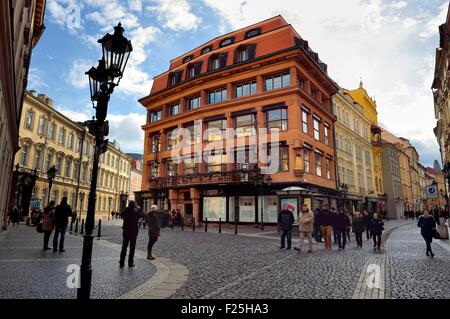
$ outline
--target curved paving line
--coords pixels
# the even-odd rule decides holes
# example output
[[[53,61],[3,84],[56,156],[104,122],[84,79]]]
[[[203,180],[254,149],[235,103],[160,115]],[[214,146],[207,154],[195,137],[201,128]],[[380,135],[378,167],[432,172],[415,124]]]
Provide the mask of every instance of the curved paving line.
[[[189,270],[185,266],[165,258],[158,257],[157,259],[148,262],[152,263],[157,269],[156,273],[148,280],[139,286],[120,296],[116,299],[160,299],[167,298],[174,294],[186,281],[189,274]],[[100,245],[103,245],[120,252],[121,248],[121,245],[100,239],[96,242]],[[146,260],[146,253],[140,250],[136,250],[135,255],[137,257]]]
[[[408,222],[393,227],[384,232],[382,236],[382,242],[381,249],[383,253],[379,254],[373,253],[366,257],[365,263],[358,280],[355,288],[353,292],[352,299],[385,299],[385,288],[386,254],[387,251],[385,247],[389,237],[394,231],[401,227],[409,226],[414,223]],[[374,265],[379,266],[379,286],[371,288],[367,284],[372,280],[373,272],[367,270]]]

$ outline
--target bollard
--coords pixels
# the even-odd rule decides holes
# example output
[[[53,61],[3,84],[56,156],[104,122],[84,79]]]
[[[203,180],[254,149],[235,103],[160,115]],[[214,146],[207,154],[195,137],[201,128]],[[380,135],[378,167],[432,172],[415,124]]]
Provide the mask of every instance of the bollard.
[[[181,218],[181,230],[184,231],[184,218]]]
[[[193,231],[195,231],[195,218],[193,218]]]
[[[235,234],[236,236],[238,232],[237,221],[235,221]]]
[[[101,224],[102,220],[100,219],[99,218],[98,229],[98,235],[97,236],[99,240],[101,236]]]
[[[221,233],[222,226],[221,219],[220,217],[219,220],[219,231],[217,232]]]
[[[208,222],[208,218],[206,218],[205,221],[205,232],[207,232]]]
[[[75,230],[75,235],[77,235],[78,231],[78,219],[76,219]]]
[[[80,234],[83,234],[84,232],[84,219],[82,219],[81,228]]]

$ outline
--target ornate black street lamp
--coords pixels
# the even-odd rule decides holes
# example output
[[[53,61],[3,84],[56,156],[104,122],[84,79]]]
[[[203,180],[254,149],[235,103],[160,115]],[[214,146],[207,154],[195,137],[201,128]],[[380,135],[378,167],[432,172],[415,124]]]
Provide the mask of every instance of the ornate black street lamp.
[[[346,209],[347,195],[348,189],[348,185],[344,183],[341,183],[340,185],[342,198],[342,205],[344,210]]]
[[[92,268],[91,264],[93,243],[93,233],[95,221],[96,193],[99,161],[99,156],[107,150],[108,142],[105,138],[109,133],[109,127],[106,119],[109,99],[115,88],[119,83],[122,76],[132,49],[131,42],[123,36],[124,30],[120,23],[114,29],[114,34],[106,34],[103,38],[97,41],[102,45],[103,56],[96,68],[92,68],[86,73],[89,77],[91,100],[96,111],[95,120],[88,121],[89,131],[95,138],[95,148],[91,181],[88,203],[88,207],[85,226],[85,233],[83,243],[82,261],[80,271],[80,287],[77,292],[77,299],[89,299],[90,295],[92,275]]]
[[[110,220],[111,209],[111,205],[112,197],[109,197],[108,199],[109,207],[108,216],[108,220]]]
[[[80,192],[79,194],[80,202],[80,217],[81,219],[83,208],[83,203],[85,196],[84,192]]]
[[[49,194],[48,198],[47,205],[49,205],[51,194],[51,190],[53,182],[53,180],[55,177],[57,170],[54,165],[52,167],[48,169],[47,174],[47,179],[49,183]]]

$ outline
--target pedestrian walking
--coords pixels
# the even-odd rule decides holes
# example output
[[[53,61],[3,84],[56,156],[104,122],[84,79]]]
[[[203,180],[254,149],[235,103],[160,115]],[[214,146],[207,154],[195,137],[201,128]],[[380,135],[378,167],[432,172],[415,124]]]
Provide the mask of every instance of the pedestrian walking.
[[[362,238],[362,233],[364,232],[365,228],[364,220],[360,212],[356,212],[355,215],[355,216],[352,221],[352,230],[355,234],[356,241],[359,248],[362,248],[363,239]]]
[[[314,214],[309,209],[306,205],[303,205],[302,210],[299,217],[299,228],[300,234],[299,243],[298,247],[294,247],[294,249],[300,252],[302,251],[303,247],[304,239],[306,238],[308,240],[309,244],[309,248],[308,252],[312,253],[313,249],[312,234],[314,229],[313,224],[314,226]]]
[[[61,201],[60,205],[56,206],[55,211],[55,215],[54,219],[55,223],[55,233],[53,239],[53,252],[58,252],[58,247],[60,253],[65,252],[64,247],[65,234],[66,232],[69,219],[72,215],[72,211],[71,207],[67,204],[67,197],[64,196]],[[58,246],[58,237],[60,237],[59,242],[59,247]]]
[[[128,258],[128,267],[134,267],[134,257],[137,238],[139,230],[138,225],[139,221],[144,215],[141,211],[137,209],[134,201],[130,201],[127,208],[123,211],[121,215],[123,220],[123,242],[121,251],[119,264],[122,269],[124,267],[128,246],[130,246]]]
[[[352,220],[353,218],[351,214],[347,212],[345,212],[345,214],[347,217],[349,221],[349,225],[346,229],[345,234],[347,237],[348,242],[352,241],[351,240],[351,235],[350,237],[351,230]]]
[[[14,228],[14,226],[15,226],[19,227],[20,215],[20,211],[21,209],[19,205],[14,205],[14,206],[10,214],[10,220],[12,223]]]
[[[45,206],[42,216],[42,229],[44,233],[43,245],[43,249],[44,251],[48,250],[52,250],[51,249],[48,245],[50,237],[54,229],[55,223],[55,202],[51,200],[49,204],[46,208]]]
[[[337,215],[334,220],[334,227],[336,231],[339,250],[345,250],[345,248],[347,240],[347,229],[351,226],[350,221],[348,217],[345,213],[343,209],[340,209],[338,214]]]
[[[421,228],[421,234],[425,241],[426,245],[426,255],[429,256],[434,257],[434,253],[432,251],[431,245],[433,237],[433,232],[437,231],[436,230],[436,223],[432,216],[431,216],[427,210],[424,210],[423,215],[419,218],[417,226]]]
[[[320,209],[318,208],[317,207],[314,211],[314,237],[316,242],[323,242],[322,237],[323,237],[322,234],[319,223],[318,222],[318,216],[320,213]]]
[[[338,232],[336,228],[335,229],[335,225],[338,213],[334,207],[330,210],[332,217],[332,227],[333,239],[333,243],[336,245],[338,242]]]
[[[439,216],[440,218],[440,213],[438,208],[436,207],[434,210],[434,220],[437,225],[440,225]]]
[[[287,250],[291,249],[292,237],[292,226],[295,220],[294,217],[293,213],[289,208],[288,204],[284,204],[282,209],[279,214],[278,218],[278,222],[280,226],[281,232],[281,244],[280,249],[284,249],[286,240],[287,238]]]
[[[375,253],[376,251],[381,252],[381,240],[382,232],[384,229],[384,225],[383,221],[379,218],[379,214],[378,213],[374,213],[372,218],[370,222],[371,233],[372,235],[374,246],[373,245]]]
[[[158,209],[156,205],[152,205],[149,212],[145,215],[145,222],[147,223],[148,227],[148,233],[149,239],[147,249],[148,254],[147,255],[147,259],[150,260],[154,260],[155,258],[152,253],[152,249],[157,240],[160,235],[160,227],[158,217]]]
[[[332,249],[331,244],[331,236],[333,220],[332,219],[332,215],[329,209],[329,205],[328,204],[324,204],[318,216],[318,222],[320,226],[325,242],[325,250],[330,250]]]
[[[372,237],[370,225],[371,218],[372,218],[367,211],[364,211],[363,214],[363,219],[365,231],[366,233],[367,241],[369,241]]]

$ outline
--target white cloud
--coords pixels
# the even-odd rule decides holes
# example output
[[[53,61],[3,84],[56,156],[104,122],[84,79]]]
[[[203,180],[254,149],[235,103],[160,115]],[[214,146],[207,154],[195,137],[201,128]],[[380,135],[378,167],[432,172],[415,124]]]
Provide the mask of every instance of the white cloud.
[[[49,85],[45,82],[42,79],[40,72],[37,68],[30,68],[29,71],[28,76],[28,80],[27,89],[31,90],[32,89],[38,91],[43,91],[48,88],[49,88]]]
[[[157,12],[160,16],[160,20],[164,21],[164,27],[171,29],[175,31],[185,31],[196,30],[198,26],[202,19],[191,12],[191,8],[187,0],[155,0],[156,5],[149,6],[147,9],[153,12]]]
[[[95,64],[91,61],[80,59],[76,59],[72,64],[72,66],[70,70],[66,81],[73,86],[77,88],[85,88],[89,86],[89,82],[88,77],[85,73],[86,72],[92,67],[98,65],[96,64]]]
[[[119,114],[115,114],[108,114],[107,119],[109,121],[110,133],[107,138],[111,141],[116,140],[120,145],[121,150],[124,152],[134,152],[143,153],[144,137],[144,133],[140,126],[145,125],[146,117],[147,116],[136,113],[131,113],[123,115]],[[62,114],[74,121],[78,122],[83,122],[92,118],[93,110],[90,104],[79,110],[72,110],[68,108],[59,106],[56,107]]]
[[[83,28],[81,14],[83,7],[83,3],[76,0],[48,0],[46,6],[46,7],[50,14],[50,20],[54,23],[65,29],[72,34],[78,34]]]
[[[231,26],[232,30],[246,26],[280,14],[292,25],[328,65],[329,74],[334,79],[339,79],[339,85],[349,89],[357,88],[361,76],[369,94],[376,96],[380,122],[383,122],[392,133],[401,135],[410,132],[411,128],[418,129],[420,133],[413,135],[415,139],[428,143],[433,140],[434,157],[438,158],[439,154],[433,131],[435,124],[432,95],[430,89],[434,71],[434,63],[430,63],[428,56],[433,54],[438,41],[436,37],[438,25],[444,23],[448,6],[448,0],[442,0],[439,16],[433,16],[433,12],[416,10],[400,10],[406,7],[404,1],[395,3],[378,0],[346,0],[344,5],[339,1],[299,1],[289,0],[267,1],[249,0],[244,1],[236,0],[223,1],[219,0],[203,0],[209,6]],[[419,34],[425,34],[430,37],[426,45],[417,43]],[[408,9],[411,5],[408,1]]]
[[[439,25],[445,23],[449,6],[449,3],[445,2],[440,6],[438,15],[433,17],[431,16],[426,16],[427,20],[424,30],[418,35],[422,38],[429,38],[433,36],[438,35],[438,29]]]

